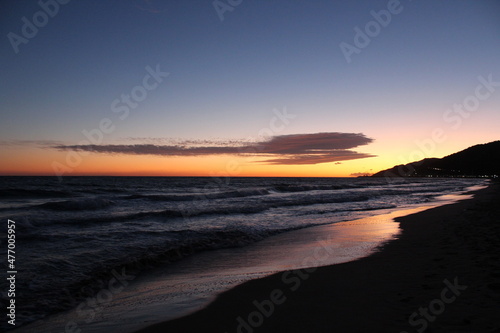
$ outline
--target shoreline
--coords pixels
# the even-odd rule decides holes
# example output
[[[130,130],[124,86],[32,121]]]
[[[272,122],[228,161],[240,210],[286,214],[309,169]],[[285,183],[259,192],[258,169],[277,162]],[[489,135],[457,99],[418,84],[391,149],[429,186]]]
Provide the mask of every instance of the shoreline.
[[[208,332],[351,332],[415,332],[419,331],[493,332],[500,327],[495,321],[499,314],[500,292],[500,256],[496,254],[500,233],[500,210],[496,203],[500,197],[500,185],[497,181],[485,189],[476,192],[474,198],[432,208],[396,219],[402,231],[396,239],[385,243],[379,251],[357,260],[339,264],[280,272],[263,278],[249,281],[219,295],[213,303],[193,314],[147,327],[135,333],[176,332],[191,332],[201,330]]]
[[[411,208],[387,209],[378,211],[377,215],[370,215],[323,225],[319,225],[278,234],[244,247],[214,250],[196,254],[174,263],[152,269],[127,282],[127,287],[93,312],[89,312],[90,308],[84,305],[79,311],[77,306],[71,310],[52,315],[16,329],[12,333],[47,333],[55,331],[71,332],[116,333],[132,332],[153,324],[186,316],[207,306],[220,294],[247,281],[267,276],[289,269],[299,269],[314,266],[326,266],[355,260],[370,255],[381,244],[397,235],[399,231],[398,224],[393,221],[395,217],[426,209],[428,206],[418,206]],[[433,205],[443,204],[436,200]]]
[[[140,329],[149,329],[151,325],[158,325],[192,315],[208,306],[221,295],[249,281],[293,270],[281,283],[287,288],[298,286],[306,280],[303,274],[296,275],[301,271],[314,272],[318,267],[336,265],[357,260],[370,256],[387,242],[399,236],[400,228],[395,218],[445,205],[472,197],[469,193],[479,187],[474,185],[466,192],[439,196],[429,204],[378,210],[375,215],[361,216],[352,219],[295,230],[269,237],[256,243],[239,248],[220,249],[197,254],[175,263],[157,267],[134,276],[133,281],[126,282],[128,286],[95,309],[91,305],[79,304],[82,308],[75,307],[71,310],[59,313],[20,327],[11,331],[17,333],[47,333],[55,331],[68,332],[119,333],[130,333]]]

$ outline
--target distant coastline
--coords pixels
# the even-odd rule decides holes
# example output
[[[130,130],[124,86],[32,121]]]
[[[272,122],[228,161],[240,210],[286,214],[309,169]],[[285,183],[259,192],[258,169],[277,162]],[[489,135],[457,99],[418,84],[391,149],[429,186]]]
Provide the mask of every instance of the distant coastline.
[[[384,177],[388,178],[401,177],[423,177],[456,178],[486,178],[495,179],[500,176],[500,141],[495,141],[485,144],[475,145],[464,150],[442,158],[428,158],[403,165],[398,165],[388,169],[377,172],[371,177]]]

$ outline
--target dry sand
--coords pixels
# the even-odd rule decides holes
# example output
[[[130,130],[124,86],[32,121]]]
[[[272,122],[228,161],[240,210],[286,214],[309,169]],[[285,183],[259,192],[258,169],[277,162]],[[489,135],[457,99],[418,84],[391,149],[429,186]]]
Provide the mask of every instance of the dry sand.
[[[403,230],[399,238],[384,245],[380,251],[368,257],[351,262],[325,267],[282,272],[265,278],[249,281],[222,294],[207,308],[188,316],[151,326],[138,332],[144,333],[161,332],[239,332],[243,333],[260,332],[432,332],[500,332],[500,184],[496,183],[477,193],[473,199],[439,207],[398,219]]]

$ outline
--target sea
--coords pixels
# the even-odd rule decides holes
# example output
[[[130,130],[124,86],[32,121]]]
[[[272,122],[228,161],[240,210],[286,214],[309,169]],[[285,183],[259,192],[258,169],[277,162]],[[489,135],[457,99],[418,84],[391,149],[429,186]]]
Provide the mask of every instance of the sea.
[[[9,325],[5,319],[0,322],[0,330],[5,331],[75,307],[83,299],[90,297],[103,288],[103,281],[108,281],[126,268],[128,272],[144,271],[150,268],[168,265],[210,250],[241,248],[275,235],[294,230],[335,223],[375,215],[382,210],[412,207],[432,202],[444,195],[463,193],[474,186],[488,185],[487,179],[450,178],[446,179],[426,178],[387,179],[383,178],[243,178],[187,177],[109,177],[0,177],[0,218],[2,222],[0,233],[0,249],[3,274],[9,271],[7,256],[8,219],[15,223],[15,271],[16,326]],[[0,281],[2,309],[8,305],[9,282],[5,277]]]

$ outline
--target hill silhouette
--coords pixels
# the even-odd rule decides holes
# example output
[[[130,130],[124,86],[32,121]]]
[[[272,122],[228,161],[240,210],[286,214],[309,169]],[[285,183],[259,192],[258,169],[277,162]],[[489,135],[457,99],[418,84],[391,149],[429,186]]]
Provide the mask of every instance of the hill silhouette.
[[[398,166],[375,173],[372,177],[488,177],[495,178],[500,176],[500,141],[496,141],[485,144],[481,144],[473,146],[461,151],[442,158],[427,158],[420,161]]]

